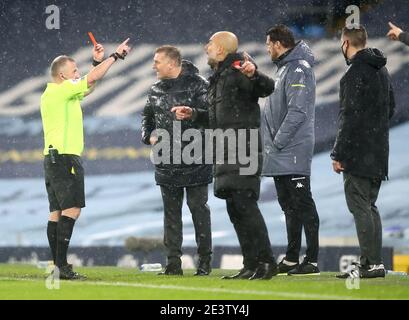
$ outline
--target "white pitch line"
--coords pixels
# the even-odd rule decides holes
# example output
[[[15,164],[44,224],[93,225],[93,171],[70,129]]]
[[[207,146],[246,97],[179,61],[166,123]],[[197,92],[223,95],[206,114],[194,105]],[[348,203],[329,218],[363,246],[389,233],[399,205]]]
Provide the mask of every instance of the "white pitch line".
[[[81,281],[61,282],[61,287],[64,283],[69,283],[75,285],[107,286],[114,287],[131,287],[138,288],[161,289],[171,290],[190,291],[207,292],[214,293],[241,294],[245,295],[249,294],[253,295],[279,297],[287,298],[306,299],[331,300],[372,300],[375,298],[369,298],[348,296],[328,295],[287,292],[261,291],[251,290],[239,290],[216,288],[194,287],[171,285],[160,285],[136,283],[118,282],[90,281]],[[30,279],[6,277],[0,277],[0,281],[31,281],[33,282],[41,280],[39,279]]]

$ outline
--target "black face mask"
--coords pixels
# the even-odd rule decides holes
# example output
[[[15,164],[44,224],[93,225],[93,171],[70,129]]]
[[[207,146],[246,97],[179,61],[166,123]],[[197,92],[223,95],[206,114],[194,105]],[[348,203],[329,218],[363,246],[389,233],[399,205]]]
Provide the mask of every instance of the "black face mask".
[[[344,57],[345,61],[347,65],[347,66],[351,65],[352,62],[351,61],[347,56],[347,49],[348,49],[347,47],[345,51],[343,50],[344,44],[347,42],[345,41],[344,41],[341,47],[341,50]]]

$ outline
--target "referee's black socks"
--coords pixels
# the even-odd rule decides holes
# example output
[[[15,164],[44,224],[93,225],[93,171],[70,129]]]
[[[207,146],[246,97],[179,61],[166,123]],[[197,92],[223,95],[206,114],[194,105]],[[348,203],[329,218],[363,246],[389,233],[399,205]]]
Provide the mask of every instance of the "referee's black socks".
[[[56,258],[57,242],[57,227],[58,223],[54,221],[48,221],[47,230],[47,235],[49,244],[51,251],[54,264],[55,266],[56,262]]]
[[[57,239],[56,262],[56,266],[61,267],[67,265],[67,253],[71,236],[72,234],[74,225],[76,220],[66,216],[61,216],[58,222],[57,229]]]

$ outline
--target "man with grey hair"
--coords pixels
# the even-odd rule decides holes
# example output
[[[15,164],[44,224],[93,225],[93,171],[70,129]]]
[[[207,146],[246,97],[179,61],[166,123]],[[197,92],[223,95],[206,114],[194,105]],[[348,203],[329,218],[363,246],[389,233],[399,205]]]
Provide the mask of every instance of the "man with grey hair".
[[[65,55],[57,57],[51,64],[51,72],[52,82],[48,83],[47,87],[41,97],[41,113],[44,135],[44,159],[45,183],[48,196],[50,214],[47,229],[47,236],[55,266],[54,275],[67,280],[83,279],[83,276],[72,270],[72,266],[67,261],[67,253],[75,222],[80,216],[81,208],[85,207],[84,182],[84,174],[81,157],[84,146],[82,111],[80,101],[94,90],[96,82],[102,78],[118,58],[123,59],[130,50],[127,38],[110,57],[104,60],[104,47],[100,44],[95,44],[93,51],[93,67],[88,74],[81,78],[75,60]]]

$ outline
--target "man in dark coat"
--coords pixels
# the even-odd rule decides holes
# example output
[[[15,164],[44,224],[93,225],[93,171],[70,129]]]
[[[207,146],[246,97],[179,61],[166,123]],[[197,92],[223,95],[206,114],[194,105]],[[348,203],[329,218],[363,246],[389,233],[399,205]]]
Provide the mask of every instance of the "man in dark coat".
[[[375,203],[377,199],[382,180],[386,179],[388,175],[389,139],[389,120],[393,114],[395,106],[393,92],[389,75],[385,66],[387,61],[383,54],[377,49],[366,48],[367,34],[364,26],[357,28],[343,28],[342,39],[342,52],[347,63],[350,67],[340,81],[340,102],[339,127],[334,147],[331,154],[334,172],[343,173],[344,186],[347,205],[355,220],[361,255],[359,268],[350,274],[343,274],[338,276],[344,278],[349,276],[366,278],[385,277],[385,271],[381,256],[382,242],[382,227],[380,215]]]
[[[167,250],[168,263],[165,269],[161,274],[170,275],[182,275],[181,261],[182,251],[182,207],[184,191],[186,187],[187,204],[191,212],[195,230],[199,259],[196,275],[207,275],[211,272],[210,263],[212,250],[210,211],[207,204],[208,196],[208,184],[212,182],[212,166],[204,164],[187,164],[183,161],[177,161],[173,156],[175,152],[169,152],[170,159],[169,163],[157,163],[155,167],[155,179],[161,190],[164,208],[164,243]],[[198,69],[191,63],[181,59],[181,55],[178,49],[172,46],[161,46],[155,52],[153,67],[157,73],[158,81],[150,89],[147,102],[143,112],[142,129],[142,140],[145,144],[154,145],[158,142],[158,136],[154,130],[164,130],[169,134],[170,150],[180,148],[181,151],[189,143],[181,140],[181,136],[187,129],[200,128],[191,121],[176,121],[170,108],[179,105],[190,105],[202,109],[207,110],[206,94],[208,82],[198,74]]]
[[[237,54],[238,44],[237,36],[229,32],[218,32],[211,37],[205,49],[208,56],[208,63],[215,72],[211,77],[208,91],[209,107],[208,113],[199,109],[182,106],[174,109],[178,119],[190,119],[202,123],[206,123],[210,128],[234,133],[237,138],[240,134],[240,130],[246,133],[245,145],[224,145],[223,163],[216,161],[214,167],[214,194],[218,197],[226,200],[228,214],[237,234],[243,256],[243,268],[236,274],[224,277],[224,279],[268,279],[277,274],[277,266],[272,252],[267,229],[263,218],[257,204],[260,191],[260,174],[262,162],[262,151],[259,131],[260,123],[260,109],[258,103],[258,98],[268,96],[274,88],[274,81],[257,70],[251,79],[236,68],[247,59],[243,54]],[[236,159],[235,163],[227,162],[228,154],[231,149],[249,154],[249,150],[253,154],[251,166],[254,170],[244,175],[242,171],[246,166]]]

